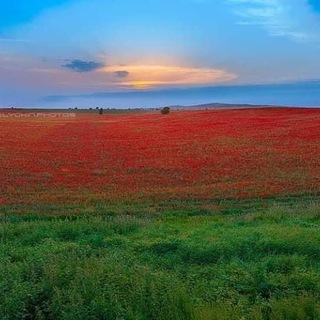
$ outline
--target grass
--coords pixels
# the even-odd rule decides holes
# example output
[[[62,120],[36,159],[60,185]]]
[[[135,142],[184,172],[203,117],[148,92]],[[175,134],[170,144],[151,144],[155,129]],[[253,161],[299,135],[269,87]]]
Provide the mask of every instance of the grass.
[[[201,202],[162,203],[155,207],[146,206],[104,205],[100,202],[93,205],[93,213],[86,214],[87,207],[78,215],[63,214],[63,209],[53,208],[53,214],[44,214],[40,207],[23,208],[30,213],[21,215],[9,213],[2,207],[0,234],[0,318],[4,320],[19,319],[180,319],[287,319],[320,319],[320,203],[318,197],[306,196],[305,197]]]

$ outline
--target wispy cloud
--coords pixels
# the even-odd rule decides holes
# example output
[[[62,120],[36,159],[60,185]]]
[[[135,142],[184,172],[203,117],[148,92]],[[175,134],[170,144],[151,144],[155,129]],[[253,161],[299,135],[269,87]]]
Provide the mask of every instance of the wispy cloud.
[[[30,41],[25,39],[9,38],[1,38],[0,36],[0,42],[6,42],[10,43],[19,42],[30,42]]]
[[[237,23],[259,25],[268,31],[271,36],[285,36],[298,41],[309,42],[316,42],[320,41],[320,34],[315,31],[320,29],[320,20],[306,0],[226,0],[233,6],[234,12],[241,18]]]

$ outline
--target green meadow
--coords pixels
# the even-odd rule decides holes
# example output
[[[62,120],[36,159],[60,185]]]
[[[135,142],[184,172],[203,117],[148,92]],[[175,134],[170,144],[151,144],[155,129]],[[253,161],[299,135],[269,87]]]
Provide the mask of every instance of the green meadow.
[[[156,205],[107,205],[101,202],[94,203],[90,214],[86,213],[87,208],[77,215],[66,214],[66,210],[81,210],[81,208],[37,207],[22,208],[2,207],[1,212],[0,243],[0,320],[25,319],[73,319],[163,320],[256,319],[320,319],[320,202],[317,196],[296,197],[242,200],[222,200],[199,202],[169,202]],[[23,210],[29,213],[18,214],[17,210]]]

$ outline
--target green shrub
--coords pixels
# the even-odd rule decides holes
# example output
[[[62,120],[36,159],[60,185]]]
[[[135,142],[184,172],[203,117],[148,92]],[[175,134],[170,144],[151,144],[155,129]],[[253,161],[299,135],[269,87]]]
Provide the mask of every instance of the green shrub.
[[[161,109],[161,114],[166,115],[170,113],[170,107],[165,107]]]

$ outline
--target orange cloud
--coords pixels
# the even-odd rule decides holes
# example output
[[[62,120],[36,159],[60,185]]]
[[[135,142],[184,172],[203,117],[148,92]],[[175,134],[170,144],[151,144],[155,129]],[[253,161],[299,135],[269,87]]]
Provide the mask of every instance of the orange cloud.
[[[233,74],[221,69],[199,68],[153,65],[130,65],[126,66],[108,66],[102,69],[101,72],[116,74],[120,72],[126,72],[126,77],[118,77],[115,81],[119,86],[126,87],[130,87],[136,89],[145,89],[159,87],[186,85],[192,86],[213,84],[230,81],[236,79],[237,75]]]

